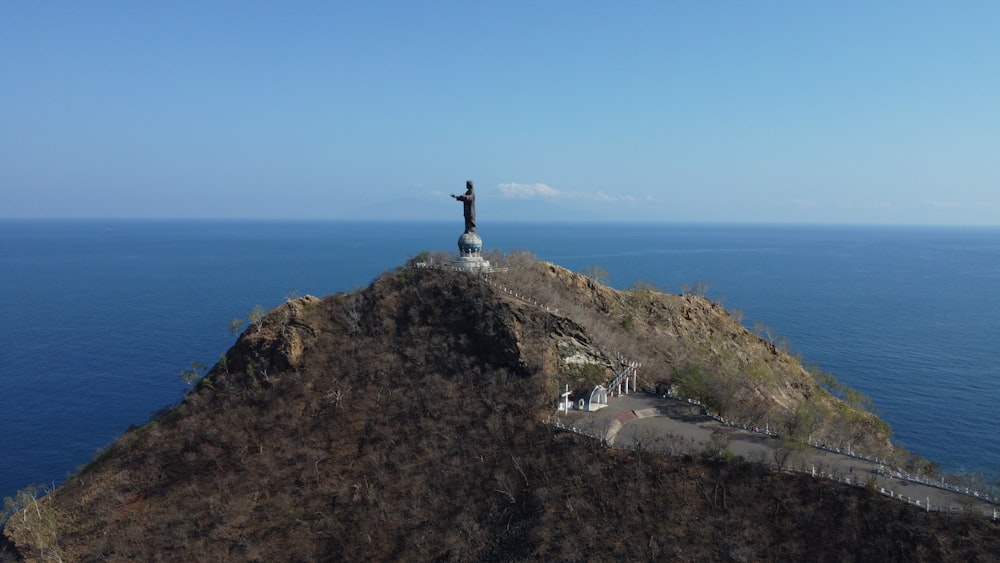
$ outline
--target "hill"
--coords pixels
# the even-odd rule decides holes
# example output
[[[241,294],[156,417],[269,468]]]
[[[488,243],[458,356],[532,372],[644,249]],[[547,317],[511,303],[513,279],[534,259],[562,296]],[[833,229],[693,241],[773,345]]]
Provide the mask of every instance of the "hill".
[[[775,473],[736,458],[673,458],[611,450],[547,424],[564,384],[581,390],[609,380],[623,360],[642,364],[641,385],[692,395],[723,415],[890,456],[888,426],[860,408],[865,402],[744,327],[717,304],[697,296],[668,295],[641,285],[622,292],[556,266],[516,253],[503,258],[509,270],[486,277],[450,271],[401,268],[384,274],[363,290],[320,298],[308,296],[287,302],[251,324],[183,402],[124,434],[114,445],[60,487],[13,516],[4,527],[7,559],[90,561],[177,560],[305,561],[328,560],[447,560],[464,561],[654,559],[675,560],[986,560],[1000,550],[1000,526],[984,520],[923,512],[868,492],[798,475]]]

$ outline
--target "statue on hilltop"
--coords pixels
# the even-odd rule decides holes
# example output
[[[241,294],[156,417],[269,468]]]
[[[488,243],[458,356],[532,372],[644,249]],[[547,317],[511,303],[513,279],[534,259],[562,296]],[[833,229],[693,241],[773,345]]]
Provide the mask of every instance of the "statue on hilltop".
[[[455,199],[464,203],[465,233],[476,233],[476,227],[475,196],[472,180],[466,182],[466,192],[462,195],[450,194]]]

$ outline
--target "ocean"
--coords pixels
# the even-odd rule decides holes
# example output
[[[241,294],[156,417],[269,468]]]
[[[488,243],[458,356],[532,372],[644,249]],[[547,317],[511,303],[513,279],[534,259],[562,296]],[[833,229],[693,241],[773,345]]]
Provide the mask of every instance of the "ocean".
[[[178,374],[195,360],[211,366],[236,339],[228,331],[230,320],[260,305],[270,309],[291,294],[321,296],[365,286],[380,274],[424,250],[454,250],[462,223],[378,223],[257,221],[1,220],[0,229],[0,498],[31,484],[56,485],[132,424],[142,424],[156,411],[179,401],[186,387]],[[597,264],[609,272],[610,284],[623,289],[640,280],[677,293],[682,283],[709,282],[709,296],[743,312],[746,326],[762,323],[790,342],[792,351],[870,396],[895,433],[895,441],[949,470],[1000,473],[1000,228],[969,228],[663,224],[483,223],[479,229],[486,249],[524,250],[578,272]]]

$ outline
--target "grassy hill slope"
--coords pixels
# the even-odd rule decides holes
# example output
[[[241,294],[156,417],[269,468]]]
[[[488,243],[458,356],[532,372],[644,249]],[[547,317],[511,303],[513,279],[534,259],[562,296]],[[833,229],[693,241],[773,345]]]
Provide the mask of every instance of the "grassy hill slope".
[[[583,387],[609,379],[622,356],[643,363],[643,385],[676,386],[702,397],[729,415],[879,448],[889,448],[887,428],[876,418],[834,399],[797,361],[741,326],[719,306],[701,298],[661,294],[649,288],[617,291],[553,265],[512,255],[509,271],[485,279],[456,272],[402,269],[384,274],[364,290],[322,298],[306,297],[286,303],[249,328],[181,404],[122,436],[112,447],[58,489],[12,517],[4,529],[9,559],[88,561],[181,560],[302,561],[331,560],[452,560],[456,561],[658,559],[683,560],[984,560],[1000,550],[1000,527],[987,521],[923,512],[870,493],[796,475],[769,473],[749,463],[676,459],[614,451],[545,425],[563,383]],[[502,287],[514,288],[550,309],[510,296]]]

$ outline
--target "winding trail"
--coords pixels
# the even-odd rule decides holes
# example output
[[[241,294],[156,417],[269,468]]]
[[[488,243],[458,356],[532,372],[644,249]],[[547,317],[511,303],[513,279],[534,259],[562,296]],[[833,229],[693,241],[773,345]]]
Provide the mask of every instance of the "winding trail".
[[[880,492],[926,509],[929,502],[931,510],[947,512],[980,514],[993,518],[1000,518],[1000,509],[975,497],[895,477],[884,473],[880,464],[851,456],[811,447],[804,447],[794,451],[780,446],[776,440],[765,435],[725,425],[701,413],[699,407],[677,400],[641,394],[609,398],[607,407],[595,412],[570,411],[567,415],[559,412],[556,418],[562,425],[593,436],[600,436],[613,447],[621,449],[641,449],[674,455],[695,454],[709,447],[727,447],[731,452],[751,461],[771,464],[859,486],[873,479]]]

